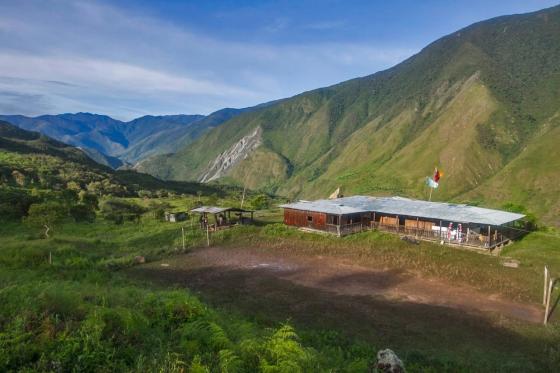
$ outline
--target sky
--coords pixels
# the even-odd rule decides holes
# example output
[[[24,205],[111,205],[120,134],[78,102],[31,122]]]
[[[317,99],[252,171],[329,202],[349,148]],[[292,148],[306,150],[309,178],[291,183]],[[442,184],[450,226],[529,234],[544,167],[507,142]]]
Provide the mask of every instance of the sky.
[[[117,119],[128,120],[144,115],[185,114],[207,114],[224,107],[246,107],[326,86],[388,68],[411,56],[436,39],[479,21],[501,15],[530,12],[559,4],[557,0],[476,0],[460,1],[426,0],[361,1],[337,0],[250,1],[246,0],[201,1],[105,0],[0,0],[0,114],[21,114],[31,116],[72,112],[90,112],[109,115]]]

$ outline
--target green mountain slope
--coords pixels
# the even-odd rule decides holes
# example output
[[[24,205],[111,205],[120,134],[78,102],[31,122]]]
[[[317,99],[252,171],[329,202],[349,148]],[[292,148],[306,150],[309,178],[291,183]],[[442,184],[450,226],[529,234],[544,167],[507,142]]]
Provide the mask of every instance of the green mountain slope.
[[[339,186],[347,193],[396,193],[418,197],[428,197],[423,180],[438,165],[446,174],[433,197],[440,200],[478,198],[493,204],[501,204],[507,201],[526,203],[528,208],[539,212],[547,222],[558,223],[557,218],[543,211],[540,195],[528,197],[533,192],[542,193],[515,176],[532,164],[560,161],[553,151],[548,153],[556,159],[547,161],[540,152],[546,141],[558,140],[558,131],[546,130],[560,106],[560,6],[533,13],[500,17],[475,24],[436,41],[411,58],[388,70],[303,94],[251,113],[242,114],[210,132],[176,154],[156,157],[141,163],[139,169],[167,179],[200,180],[214,171],[214,179],[267,189],[291,197],[320,197]],[[243,148],[254,131],[259,132],[258,147]],[[546,170],[546,178],[560,180],[560,168]],[[500,199],[485,190],[483,184],[489,190],[499,186],[505,190]],[[558,209],[560,202],[557,196],[549,202]]]
[[[117,171],[96,162],[92,159],[82,150],[50,138],[39,133],[24,130],[0,120],[0,187],[29,189],[62,190],[70,187],[91,190],[99,194],[105,194],[125,196],[135,196],[139,190],[148,190],[152,191],[165,190],[181,193],[196,194],[197,192],[223,194],[226,189],[218,187],[191,182],[164,182],[150,175],[140,173],[133,171]]]

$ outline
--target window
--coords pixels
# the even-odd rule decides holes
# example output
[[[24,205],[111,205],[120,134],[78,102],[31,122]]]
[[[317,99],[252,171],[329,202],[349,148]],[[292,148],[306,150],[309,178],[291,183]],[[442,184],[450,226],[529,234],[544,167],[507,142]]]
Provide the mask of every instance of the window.
[[[313,217],[310,215],[307,216],[307,221],[309,222],[313,222]]]

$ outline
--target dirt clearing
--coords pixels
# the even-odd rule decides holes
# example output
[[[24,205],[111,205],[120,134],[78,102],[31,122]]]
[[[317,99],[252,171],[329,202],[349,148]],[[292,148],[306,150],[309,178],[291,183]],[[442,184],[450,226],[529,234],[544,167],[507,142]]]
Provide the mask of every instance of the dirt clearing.
[[[333,292],[340,295],[381,297],[391,300],[450,307],[473,313],[492,313],[531,322],[540,322],[543,310],[538,306],[513,302],[495,295],[484,294],[473,289],[462,286],[457,286],[437,280],[425,279],[413,275],[402,270],[388,269],[372,269],[340,259],[324,256],[304,257],[306,256],[279,257],[269,252],[264,252],[257,249],[234,249],[209,248],[198,250],[192,253],[166,261],[164,266],[159,263],[151,264],[151,268],[163,267],[170,270],[170,274],[176,274],[175,281],[181,283],[185,278],[175,270],[189,271],[192,275],[196,270],[214,268],[215,272],[211,277],[219,282],[220,272],[233,271],[244,271],[252,273],[256,282],[260,276],[271,276],[303,286]]]
[[[500,356],[524,355],[538,349],[541,343],[515,331],[511,326],[540,322],[543,310],[537,305],[517,303],[498,296],[481,293],[474,289],[419,277],[400,269],[373,269],[347,259],[299,254],[291,256],[281,255],[270,249],[252,248],[226,248],[214,247],[195,250],[191,253],[136,267],[128,271],[131,276],[156,282],[166,286],[185,286],[214,306],[244,315],[259,323],[272,326],[288,320],[297,326],[317,330],[334,330],[352,338],[358,338],[383,347],[395,346],[400,349],[430,351],[447,351],[457,356],[466,356],[496,354]]]

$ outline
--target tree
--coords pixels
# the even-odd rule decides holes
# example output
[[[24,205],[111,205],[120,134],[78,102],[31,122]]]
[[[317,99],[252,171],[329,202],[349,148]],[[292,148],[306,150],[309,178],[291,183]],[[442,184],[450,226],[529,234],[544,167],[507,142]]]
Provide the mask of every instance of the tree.
[[[0,220],[20,219],[27,214],[29,208],[32,203],[37,201],[38,197],[28,193],[23,189],[7,187],[0,187]]]
[[[99,200],[97,196],[96,195],[82,190],[79,194],[79,199],[80,203],[90,207],[91,209],[95,210],[99,210]]]
[[[264,194],[260,194],[252,199],[250,203],[253,208],[257,210],[267,209],[269,206],[269,197]]]
[[[152,197],[153,193],[151,191],[147,190],[139,190],[138,192],[138,196],[141,198],[147,199]]]
[[[155,220],[163,220],[165,215],[165,211],[170,209],[171,207],[172,206],[168,203],[164,202],[151,201],[148,206],[148,208]]]
[[[102,206],[101,211],[105,219],[112,221],[116,224],[122,224],[126,220],[132,221],[134,220],[139,221],[140,217],[147,210],[142,207],[136,204],[128,202],[124,200],[118,199],[111,199],[104,202]]]
[[[94,210],[91,206],[83,204],[78,204],[71,207],[69,211],[70,214],[76,223],[83,222],[87,222],[92,223],[95,221],[96,215]]]
[[[80,184],[74,181],[69,181],[66,186],[67,188],[67,189],[76,191],[77,192],[78,192],[82,189],[81,188]]]
[[[42,227],[45,230],[44,233],[45,238],[50,238],[49,232],[61,221],[67,216],[67,210],[63,204],[53,201],[47,201],[49,202],[37,203],[32,204],[29,208],[28,215],[25,219],[26,223],[32,226]]]

